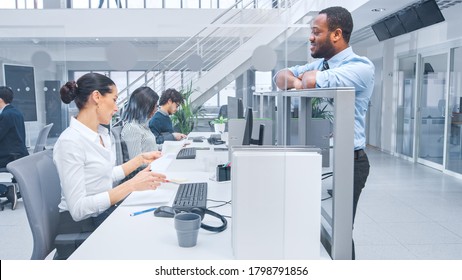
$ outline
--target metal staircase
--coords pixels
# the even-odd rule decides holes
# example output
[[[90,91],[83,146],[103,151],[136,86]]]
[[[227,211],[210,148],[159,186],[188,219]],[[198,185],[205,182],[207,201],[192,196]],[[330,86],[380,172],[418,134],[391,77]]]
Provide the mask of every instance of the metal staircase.
[[[119,92],[119,106],[127,101],[130,93],[135,89],[135,85],[139,86],[141,81],[145,81],[143,85],[149,86],[159,93],[168,88],[180,89],[191,85],[195,92],[190,96],[193,106],[201,105],[220,90],[245,71],[251,68],[251,60],[253,52],[258,46],[264,45],[273,48],[280,44],[297,30],[297,24],[310,18],[305,16],[311,11],[316,9],[319,1],[291,0],[270,0],[266,1],[240,0],[219,15],[207,26],[181,44],[124,89]]]

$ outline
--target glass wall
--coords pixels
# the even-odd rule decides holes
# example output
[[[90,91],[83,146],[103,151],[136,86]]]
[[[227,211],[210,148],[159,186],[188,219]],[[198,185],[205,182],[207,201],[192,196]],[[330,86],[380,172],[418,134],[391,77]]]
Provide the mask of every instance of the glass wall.
[[[418,124],[419,128],[418,151],[418,158],[435,163],[438,165],[443,165],[444,143],[444,136],[446,115],[445,111],[446,107],[446,88],[448,83],[446,79],[447,71],[447,61],[448,55],[446,53],[436,55],[426,56],[422,58],[421,71],[422,79],[420,95],[419,99],[420,113]]]
[[[398,82],[398,99],[397,120],[396,149],[397,153],[404,155],[413,158],[413,148],[415,119],[414,118],[414,101],[416,82],[416,56],[412,56],[399,59]]]
[[[462,47],[459,47],[452,50],[452,57],[450,69],[449,105],[450,120],[449,125],[447,147],[447,169],[462,174],[462,140],[461,136],[462,120]]]

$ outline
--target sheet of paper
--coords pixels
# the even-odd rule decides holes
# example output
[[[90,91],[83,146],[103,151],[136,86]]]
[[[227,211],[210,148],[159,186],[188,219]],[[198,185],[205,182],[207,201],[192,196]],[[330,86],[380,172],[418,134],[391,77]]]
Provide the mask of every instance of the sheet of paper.
[[[172,199],[176,192],[175,189],[170,188],[161,186],[157,190],[137,191],[131,193],[125,200],[122,205],[123,206],[145,205],[149,204],[150,205],[163,205],[168,203]]]
[[[172,162],[176,157],[176,154],[164,154],[163,156],[158,159],[154,160],[151,164],[151,171],[158,172],[165,172],[168,168]]]

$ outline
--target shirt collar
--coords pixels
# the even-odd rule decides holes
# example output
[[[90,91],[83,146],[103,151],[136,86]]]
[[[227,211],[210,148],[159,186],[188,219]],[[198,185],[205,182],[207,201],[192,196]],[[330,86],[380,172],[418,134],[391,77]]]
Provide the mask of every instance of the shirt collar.
[[[341,63],[343,61],[349,56],[354,53],[351,46],[347,48],[333,56],[331,59],[327,60],[330,69],[338,67]],[[321,61],[321,68],[322,66],[322,59]]]
[[[2,108],[0,110],[0,115],[6,107],[10,105],[11,104],[7,104]]]
[[[95,132],[82,123],[74,117],[71,117],[70,126],[72,128],[79,132],[82,135],[89,140],[94,142],[99,143],[100,141],[99,135],[108,135],[108,129],[103,126],[99,125],[98,128],[98,132]]]
[[[165,116],[169,116],[169,114],[163,110],[162,109],[161,107],[160,109],[159,107],[158,112],[164,115]]]

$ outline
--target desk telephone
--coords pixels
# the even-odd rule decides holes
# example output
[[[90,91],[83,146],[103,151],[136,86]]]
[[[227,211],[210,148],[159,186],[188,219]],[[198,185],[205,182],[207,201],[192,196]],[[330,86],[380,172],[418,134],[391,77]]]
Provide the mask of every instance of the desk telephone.
[[[216,145],[224,144],[227,143],[223,140],[221,140],[221,135],[219,134],[212,134],[207,140],[209,144]]]

